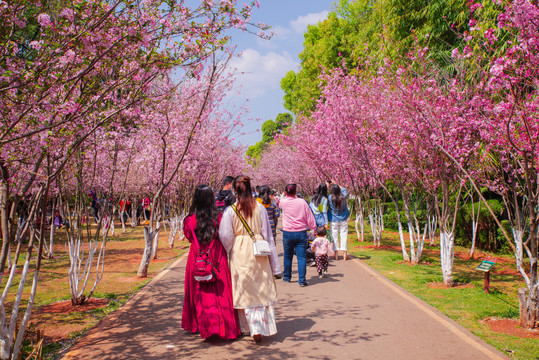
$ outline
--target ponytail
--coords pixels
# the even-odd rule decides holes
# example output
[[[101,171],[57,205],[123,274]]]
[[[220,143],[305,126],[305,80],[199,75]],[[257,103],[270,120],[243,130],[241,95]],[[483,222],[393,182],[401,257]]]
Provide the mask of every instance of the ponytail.
[[[254,210],[256,203],[252,195],[252,190],[250,181],[250,177],[241,175],[234,179],[233,186],[234,189],[238,198],[238,204],[237,208],[243,213],[244,217],[249,218],[253,215]]]

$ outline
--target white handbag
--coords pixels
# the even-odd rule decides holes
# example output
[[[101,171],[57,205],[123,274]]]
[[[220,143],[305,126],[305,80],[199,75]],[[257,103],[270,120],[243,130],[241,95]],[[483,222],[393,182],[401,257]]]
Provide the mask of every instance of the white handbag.
[[[253,243],[253,252],[255,256],[268,256],[271,254],[271,250],[268,242],[264,240],[255,240]]]
[[[242,223],[249,234],[253,241],[253,254],[256,256],[267,256],[271,255],[271,250],[268,242],[264,240],[256,240],[253,232],[250,228],[241,214],[234,205],[230,205],[236,213]]]

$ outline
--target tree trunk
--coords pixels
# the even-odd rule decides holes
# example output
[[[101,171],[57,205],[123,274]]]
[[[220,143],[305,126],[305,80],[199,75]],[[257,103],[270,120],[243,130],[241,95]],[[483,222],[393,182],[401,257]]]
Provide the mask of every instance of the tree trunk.
[[[144,252],[139,268],[137,272],[137,276],[142,277],[147,277],[148,273],[148,269],[151,259],[152,253],[152,249],[153,241],[155,236],[155,232],[149,227],[144,227],[145,248]]]
[[[441,264],[443,279],[444,284],[450,287],[453,286],[453,273],[454,245],[454,234],[441,230],[440,233],[440,252]]]
[[[473,198],[472,200],[472,242],[469,254],[469,257],[473,259],[475,248],[476,241],[477,237],[477,232],[481,207],[481,202],[479,202],[477,213],[477,216],[475,216],[475,205],[473,202]]]
[[[401,218],[400,209],[398,203],[398,201],[392,196],[390,196],[396,208],[397,220],[398,229],[401,247],[401,251],[403,256],[403,260],[409,262],[410,258],[407,252],[404,236]]]
[[[156,230],[154,230],[154,236],[152,244],[152,254],[151,258],[152,260],[157,259],[158,248],[159,236],[159,225],[158,225]]]
[[[538,287],[539,286],[535,285],[530,292],[527,288],[519,288],[519,299],[520,321],[520,326],[524,328],[530,329],[539,328],[539,294]]]

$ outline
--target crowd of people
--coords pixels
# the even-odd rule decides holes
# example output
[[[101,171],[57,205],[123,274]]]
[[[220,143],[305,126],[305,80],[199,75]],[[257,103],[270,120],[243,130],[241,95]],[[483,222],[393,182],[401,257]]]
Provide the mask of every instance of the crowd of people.
[[[282,196],[266,185],[252,188],[250,177],[241,175],[235,178],[228,176],[223,179],[220,189],[215,192],[207,185],[200,185],[195,188],[189,213],[184,222],[184,234],[191,244],[186,267],[184,286],[185,290],[182,314],[182,328],[193,333],[200,333],[202,338],[218,337],[224,339],[234,339],[242,335],[250,335],[257,344],[266,336],[277,334],[274,306],[277,302],[276,279],[292,282],[292,262],[294,254],[297,259],[299,286],[306,287],[307,251],[312,250],[319,277],[328,275],[328,257],[342,253],[343,259],[347,259],[347,223],[350,213],[347,204],[347,190],[332,181],[320,184],[309,202],[299,195],[297,184],[287,184]],[[275,243],[279,216],[282,220],[283,248],[283,268],[280,263]],[[310,244],[309,235],[315,239]],[[326,237],[330,234],[332,242]]]

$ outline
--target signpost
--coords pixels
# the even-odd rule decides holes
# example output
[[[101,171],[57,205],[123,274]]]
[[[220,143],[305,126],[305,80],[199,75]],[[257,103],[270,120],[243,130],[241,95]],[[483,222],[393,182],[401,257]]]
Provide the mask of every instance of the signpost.
[[[485,293],[489,293],[490,279],[490,271],[492,267],[496,264],[496,259],[489,259],[487,258],[486,260],[482,261],[478,267],[475,269],[484,272],[484,291]]]

